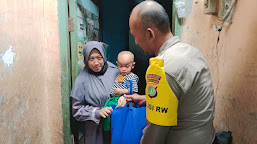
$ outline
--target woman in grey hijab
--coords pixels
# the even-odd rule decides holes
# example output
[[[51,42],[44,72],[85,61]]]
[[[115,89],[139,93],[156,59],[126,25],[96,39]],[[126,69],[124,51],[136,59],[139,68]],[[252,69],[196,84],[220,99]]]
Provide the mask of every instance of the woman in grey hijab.
[[[114,83],[115,77],[119,72],[117,67],[113,64],[106,60],[105,50],[103,46],[100,42],[94,41],[90,41],[84,46],[83,50],[85,67],[84,68],[77,77],[71,92],[72,102],[72,114],[74,118],[78,121],[84,122],[84,142],[87,144],[106,144],[110,143],[110,133],[103,132],[102,118],[105,118],[112,113],[112,108],[110,107],[103,108],[106,101],[110,98],[110,94],[113,83]]]

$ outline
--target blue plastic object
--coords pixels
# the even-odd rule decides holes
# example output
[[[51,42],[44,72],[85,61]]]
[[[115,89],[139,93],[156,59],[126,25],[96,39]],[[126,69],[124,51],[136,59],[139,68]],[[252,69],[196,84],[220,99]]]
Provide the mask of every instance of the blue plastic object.
[[[128,107],[127,108],[128,102],[125,107],[122,107],[115,109],[115,105],[112,105],[113,111],[111,115],[111,131],[112,135],[111,142],[113,144],[140,144],[140,140],[143,134],[143,130],[146,125],[145,118],[146,120],[146,107],[141,107],[137,106],[136,108],[132,107],[132,102],[130,102]]]
[[[133,85],[132,80],[130,80],[126,82],[126,86],[128,90],[129,88],[129,95],[132,95],[133,93]],[[130,85],[128,87],[128,82],[130,82]]]

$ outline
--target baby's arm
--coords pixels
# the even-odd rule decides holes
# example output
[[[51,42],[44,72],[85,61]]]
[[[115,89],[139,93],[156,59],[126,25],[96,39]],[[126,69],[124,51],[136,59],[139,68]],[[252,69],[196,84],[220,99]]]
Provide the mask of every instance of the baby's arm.
[[[127,89],[113,88],[113,90],[116,95],[129,94],[129,93],[128,89]]]
[[[137,75],[133,74],[135,75],[132,77],[133,88],[132,89],[133,93],[132,91],[133,94],[138,92],[138,87],[137,83],[139,79]],[[129,89],[114,88],[113,89],[113,93],[117,95],[129,94]]]

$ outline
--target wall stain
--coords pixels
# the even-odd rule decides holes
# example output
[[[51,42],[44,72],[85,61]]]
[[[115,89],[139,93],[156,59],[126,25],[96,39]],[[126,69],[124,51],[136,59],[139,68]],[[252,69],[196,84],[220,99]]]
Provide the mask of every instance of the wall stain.
[[[5,22],[5,15],[3,15],[2,22]]]
[[[256,112],[253,112],[249,113],[249,115],[255,117],[256,121],[257,119],[257,113]]]
[[[2,96],[0,93],[0,106],[4,104],[5,100],[5,96]],[[1,109],[0,108],[0,110],[1,110]]]
[[[30,141],[31,133],[25,141],[24,144],[30,144]]]
[[[186,3],[186,18],[187,20],[191,12],[192,8],[193,0],[187,0]]]
[[[12,144],[14,140],[15,141],[18,134],[18,130],[20,126],[20,123],[24,120],[25,116],[25,109],[29,108],[28,107],[28,101],[22,101],[20,104],[20,100],[17,100],[16,103],[17,107],[14,109],[14,113],[11,113],[12,117],[12,119],[5,124],[4,127],[1,127],[0,131],[2,128],[8,131],[8,143]],[[5,97],[0,94],[0,109],[4,103],[5,99]],[[2,119],[5,119],[5,112],[1,112],[0,115],[0,121],[1,123]],[[30,135],[25,141],[24,143],[30,143]]]
[[[222,99],[231,103],[233,107],[234,107],[234,106],[236,103],[236,101],[234,97],[232,100],[223,96]]]
[[[220,125],[223,130],[223,128],[224,126],[222,122],[219,122]]]
[[[8,127],[8,132],[9,136],[8,134],[9,140],[9,142],[12,138],[12,132],[10,124]]]

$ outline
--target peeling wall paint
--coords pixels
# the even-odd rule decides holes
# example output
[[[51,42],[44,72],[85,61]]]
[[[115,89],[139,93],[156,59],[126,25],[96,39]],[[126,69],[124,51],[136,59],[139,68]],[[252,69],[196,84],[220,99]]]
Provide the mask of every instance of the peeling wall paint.
[[[14,61],[15,53],[13,52],[13,48],[11,45],[10,47],[2,56],[2,60],[8,67],[12,65]]]

